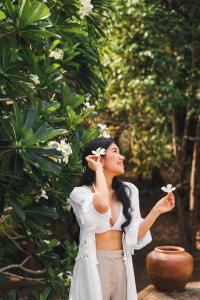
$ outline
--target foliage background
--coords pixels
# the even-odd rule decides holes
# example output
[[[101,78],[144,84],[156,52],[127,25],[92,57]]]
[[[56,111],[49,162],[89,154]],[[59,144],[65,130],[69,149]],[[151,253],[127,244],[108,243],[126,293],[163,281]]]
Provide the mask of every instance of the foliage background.
[[[189,2],[157,0],[153,1],[143,0],[135,0],[133,1],[118,1],[116,20],[117,26],[112,27],[110,36],[111,42],[104,48],[103,55],[104,65],[107,69],[106,102],[106,115],[103,111],[102,118],[109,125],[109,129],[118,140],[122,149],[126,151],[127,165],[130,164],[130,175],[134,174],[140,178],[147,176],[158,182],[169,180],[177,185],[177,211],[183,243],[188,250],[194,251],[199,230],[200,186],[199,176],[200,170],[199,156],[200,152],[200,107],[199,94],[200,80],[199,39],[200,35],[199,26],[200,9],[198,1]],[[165,171],[163,174],[168,176],[160,179],[160,171]]]
[[[13,1],[8,0],[0,2],[0,124],[0,207],[1,211],[0,226],[0,238],[1,244],[0,257],[1,289],[7,287],[8,293],[3,292],[1,296],[16,300],[26,287],[30,287],[25,292],[26,298],[31,297],[35,299],[65,299],[68,293],[75,255],[77,250],[75,243],[71,243],[68,228],[71,218],[70,209],[67,199],[72,187],[77,184],[82,170],[80,159],[81,150],[86,142],[93,137],[100,135],[100,131],[92,121],[96,114],[95,105],[100,100],[104,86],[104,82],[99,54],[99,48],[105,41],[106,32],[110,22],[112,11],[112,2],[108,0],[102,1],[94,0],[92,12],[81,19],[80,14],[81,3],[79,1],[57,0],[45,1],[25,0]]]
[[[84,145],[93,137],[101,135],[103,126],[95,126],[99,122],[106,123],[112,136],[116,139],[126,157],[126,164],[132,177],[136,175],[140,179],[147,177],[163,181],[169,180],[176,185],[177,213],[183,245],[191,252],[195,251],[199,227],[200,166],[199,162],[200,148],[199,39],[200,35],[199,26],[200,12],[199,1],[161,0],[131,0],[125,1],[98,0],[92,0],[93,11],[82,19],[80,15],[81,2],[77,0],[57,0],[43,1],[27,0],[11,1],[0,1],[0,198],[0,287],[7,286],[9,292],[3,292],[2,297],[17,299],[21,293],[40,300],[58,298],[64,299],[68,293],[77,247],[70,241],[69,228],[71,216],[67,198],[73,186],[77,184],[82,171],[80,155]],[[163,169],[167,171],[168,178],[161,178]],[[30,286],[38,288],[30,290]]]

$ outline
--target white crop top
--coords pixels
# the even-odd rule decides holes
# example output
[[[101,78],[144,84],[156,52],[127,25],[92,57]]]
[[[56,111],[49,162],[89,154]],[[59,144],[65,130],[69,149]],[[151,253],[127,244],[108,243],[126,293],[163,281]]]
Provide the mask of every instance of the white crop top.
[[[101,233],[106,232],[110,230],[117,230],[121,231],[121,225],[127,220],[123,214],[123,206],[120,201],[120,210],[116,221],[112,226],[110,223],[110,219],[112,216],[111,207],[105,213],[101,213],[96,210],[93,204],[93,198],[94,194],[88,186],[84,185],[82,186],[74,188],[70,195],[70,198],[73,209],[80,227],[86,227],[90,230],[94,231],[96,233]]]

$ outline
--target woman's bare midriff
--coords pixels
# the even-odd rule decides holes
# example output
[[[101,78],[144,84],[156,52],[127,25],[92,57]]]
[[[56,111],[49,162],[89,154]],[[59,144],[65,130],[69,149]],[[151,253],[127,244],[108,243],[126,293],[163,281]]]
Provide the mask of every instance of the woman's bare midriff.
[[[123,250],[122,237],[122,231],[116,230],[112,230],[103,233],[95,234],[96,240],[96,249],[99,250]]]

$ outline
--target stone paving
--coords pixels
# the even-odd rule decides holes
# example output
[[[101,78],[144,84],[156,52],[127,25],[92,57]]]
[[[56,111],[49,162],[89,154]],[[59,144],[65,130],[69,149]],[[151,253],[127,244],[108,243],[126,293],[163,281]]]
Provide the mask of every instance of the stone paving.
[[[181,292],[174,291],[172,292],[165,293],[159,292],[155,289],[153,285],[150,285],[146,288],[140,292],[138,294],[138,300],[200,300],[200,281],[196,282],[191,282],[187,284],[185,290]]]

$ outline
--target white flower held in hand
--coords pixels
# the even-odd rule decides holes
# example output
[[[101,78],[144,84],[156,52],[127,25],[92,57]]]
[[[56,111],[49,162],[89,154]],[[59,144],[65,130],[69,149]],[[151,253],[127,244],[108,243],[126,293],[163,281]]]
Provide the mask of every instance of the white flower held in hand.
[[[105,154],[105,149],[103,148],[98,148],[96,151],[92,150],[92,155],[93,153],[96,157],[100,157],[101,155],[105,155],[106,153]]]
[[[166,187],[162,187],[161,190],[163,190],[165,192],[169,193],[173,192],[176,188],[177,187],[172,187],[172,184],[167,184],[167,186]]]

